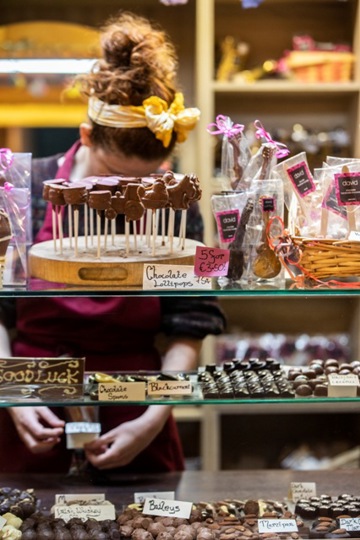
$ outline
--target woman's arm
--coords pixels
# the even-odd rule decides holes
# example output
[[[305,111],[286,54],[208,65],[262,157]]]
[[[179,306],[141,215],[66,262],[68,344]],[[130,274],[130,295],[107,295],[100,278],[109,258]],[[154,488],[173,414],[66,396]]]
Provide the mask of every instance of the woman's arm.
[[[92,465],[100,469],[108,469],[126,465],[130,462],[153,441],[163,428],[171,413],[172,407],[168,405],[150,405],[142,415],[133,420],[120,425],[86,446],[86,456]],[[201,346],[201,340],[188,338],[175,338],[169,343],[163,357],[162,367],[163,371],[187,371],[196,367]]]

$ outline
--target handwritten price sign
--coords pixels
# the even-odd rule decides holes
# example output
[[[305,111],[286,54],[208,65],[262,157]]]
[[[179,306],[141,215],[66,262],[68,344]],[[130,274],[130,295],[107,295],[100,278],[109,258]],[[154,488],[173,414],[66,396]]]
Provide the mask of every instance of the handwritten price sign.
[[[211,248],[198,246],[196,249],[194,271],[196,276],[206,276],[211,277],[226,276],[228,272],[229,260],[229,250],[215,248]]]

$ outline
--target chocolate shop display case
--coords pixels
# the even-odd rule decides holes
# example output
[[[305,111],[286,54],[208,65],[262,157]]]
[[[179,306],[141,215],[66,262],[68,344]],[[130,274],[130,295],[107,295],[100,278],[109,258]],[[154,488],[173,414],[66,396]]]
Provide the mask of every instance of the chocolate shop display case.
[[[352,383],[350,390],[351,395],[310,395],[307,388],[302,395],[290,384],[290,390],[271,381],[267,392],[257,390],[251,395],[238,375],[235,385],[227,380],[226,365],[217,380],[204,381],[198,372],[174,380],[183,382],[182,394],[153,396],[134,397],[130,404],[137,405],[171,403],[180,419],[183,411],[200,411],[203,471],[186,471],[182,474],[140,475],[121,478],[103,473],[92,479],[57,476],[28,475],[24,478],[4,474],[0,475],[0,485],[23,489],[34,488],[42,509],[48,511],[54,503],[55,493],[106,493],[106,498],[115,505],[117,512],[123,511],[126,505],[133,503],[135,492],[174,491],[177,500],[220,506],[225,502],[222,519],[232,526],[222,525],[220,540],[259,538],[257,531],[244,528],[244,511],[237,519],[236,509],[248,501],[276,503],[277,508],[287,501],[290,483],[315,483],[317,495],[331,496],[334,503],[341,496],[353,496],[352,512],[356,512],[360,492],[359,469],[322,471],[251,470],[221,471],[220,443],[222,438],[221,415],[243,415],[255,435],[259,453],[266,453],[267,447],[275,432],[259,434],[255,418],[259,414],[275,424],[282,413],[292,418],[296,431],[306,431],[306,418],[318,413],[323,419],[318,431],[331,429],[331,420],[334,413],[353,418],[354,432],[360,409],[360,396]],[[352,338],[352,362],[360,359],[359,330],[359,290],[352,286],[335,288],[292,288],[292,281],[285,281],[281,288],[222,288],[215,279],[208,290],[169,290],[155,291],[110,284],[104,287],[68,285],[32,280],[23,288],[6,287],[0,293],[2,297],[29,297],[41,299],[47,296],[143,296],[208,295],[217,297],[228,314],[231,328],[233,321],[249,319],[249,304],[256,306],[257,313],[253,324],[262,332],[276,321],[277,327],[286,330],[291,322],[299,332],[312,321],[317,330],[326,333],[335,329],[346,330]],[[212,50],[209,36],[215,19],[215,9],[227,21],[236,1],[197,0],[199,19],[197,24],[199,54],[199,102],[204,103],[203,128],[214,119],[214,99],[229,103],[229,109],[234,106],[238,86],[210,81],[206,84],[214,67],[207,65],[208,56],[200,53],[205,45]],[[0,385],[0,407],[38,404],[76,406],[94,404],[106,407],[111,401],[105,398],[107,382],[103,380],[91,381],[86,373],[85,384],[73,385],[72,392],[65,395],[62,388],[51,389],[28,384],[25,389]],[[296,84],[267,81],[254,87],[241,86],[242,97],[253,105],[258,103],[271,116],[265,102],[271,95],[276,106],[282,109],[284,101],[298,102],[305,87]],[[326,13],[326,21],[337,17],[341,5],[348,16],[354,14],[354,20],[341,30],[341,38],[346,30],[354,36],[354,44],[358,49],[358,1],[338,2],[328,0],[289,1],[289,5],[302,13],[314,4],[317,22],[322,21],[321,13]],[[358,116],[359,100],[359,84],[354,80],[341,85],[332,83],[326,90],[326,111],[321,107],[323,117],[330,110],[335,119],[340,116],[338,102],[346,111],[347,123],[352,126],[353,117]],[[204,342],[201,373],[212,373],[205,368],[216,362],[213,337]],[[202,204],[210,246],[213,241],[209,200],[212,185],[206,184]],[[323,98],[324,88],[316,84],[307,87],[306,92],[311,99],[307,100],[311,114]],[[311,538],[347,538],[350,534],[332,523],[330,531],[311,531]],[[310,509],[305,519],[305,530],[285,534],[295,540],[299,535],[308,539],[317,512]],[[205,129],[200,129],[199,155],[208,155],[209,139]],[[202,160],[199,178],[211,178],[213,170],[210,160]],[[265,4],[273,10],[280,10],[287,2],[280,0],[266,0]],[[234,430],[231,444],[242,449],[242,433]],[[353,130],[353,155],[358,154],[358,132]],[[100,398],[93,386],[99,383],[106,387]],[[184,393],[185,385],[191,388],[191,395]],[[120,408],[123,402],[117,394],[117,404]],[[116,382],[116,391],[123,384],[121,380]],[[302,106],[301,114],[306,117],[307,113]],[[229,366],[228,372],[237,372]],[[234,514],[225,509],[231,507]]]

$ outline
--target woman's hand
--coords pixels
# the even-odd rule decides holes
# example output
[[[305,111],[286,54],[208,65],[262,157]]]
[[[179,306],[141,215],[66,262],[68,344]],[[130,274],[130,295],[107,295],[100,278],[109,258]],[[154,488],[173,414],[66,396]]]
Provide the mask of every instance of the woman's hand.
[[[18,407],[8,409],[19,435],[21,439],[29,450],[35,454],[47,452],[52,449],[55,445],[59,443],[64,432],[64,428],[65,422],[57,417],[48,407]]]
[[[131,421],[125,422],[97,439],[89,443],[84,446],[85,453],[88,460],[93,466],[99,469],[109,469],[124,466],[128,464],[142,451],[149,445],[162,429],[171,411],[171,407],[155,405],[150,407],[139,417]]]

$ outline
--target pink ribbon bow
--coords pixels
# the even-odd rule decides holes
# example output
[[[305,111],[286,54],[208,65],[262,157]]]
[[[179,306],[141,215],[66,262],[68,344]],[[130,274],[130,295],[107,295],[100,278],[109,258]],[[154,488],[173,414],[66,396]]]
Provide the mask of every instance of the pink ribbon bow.
[[[222,115],[218,115],[215,122],[208,125],[206,130],[213,135],[217,135],[221,134],[229,138],[233,137],[241,133],[244,129],[244,125],[240,124],[234,124],[229,117]]]
[[[278,159],[280,159],[287,156],[290,152],[286,145],[277,141],[274,141],[269,133],[265,130],[263,126],[259,120],[254,121],[254,125],[257,129],[256,130],[255,135],[258,139],[263,138],[265,138],[269,143],[274,144],[277,148],[276,154],[275,154]]]
[[[0,148],[0,166],[3,170],[7,170],[12,166],[14,158],[12,151],[8,148]]]

